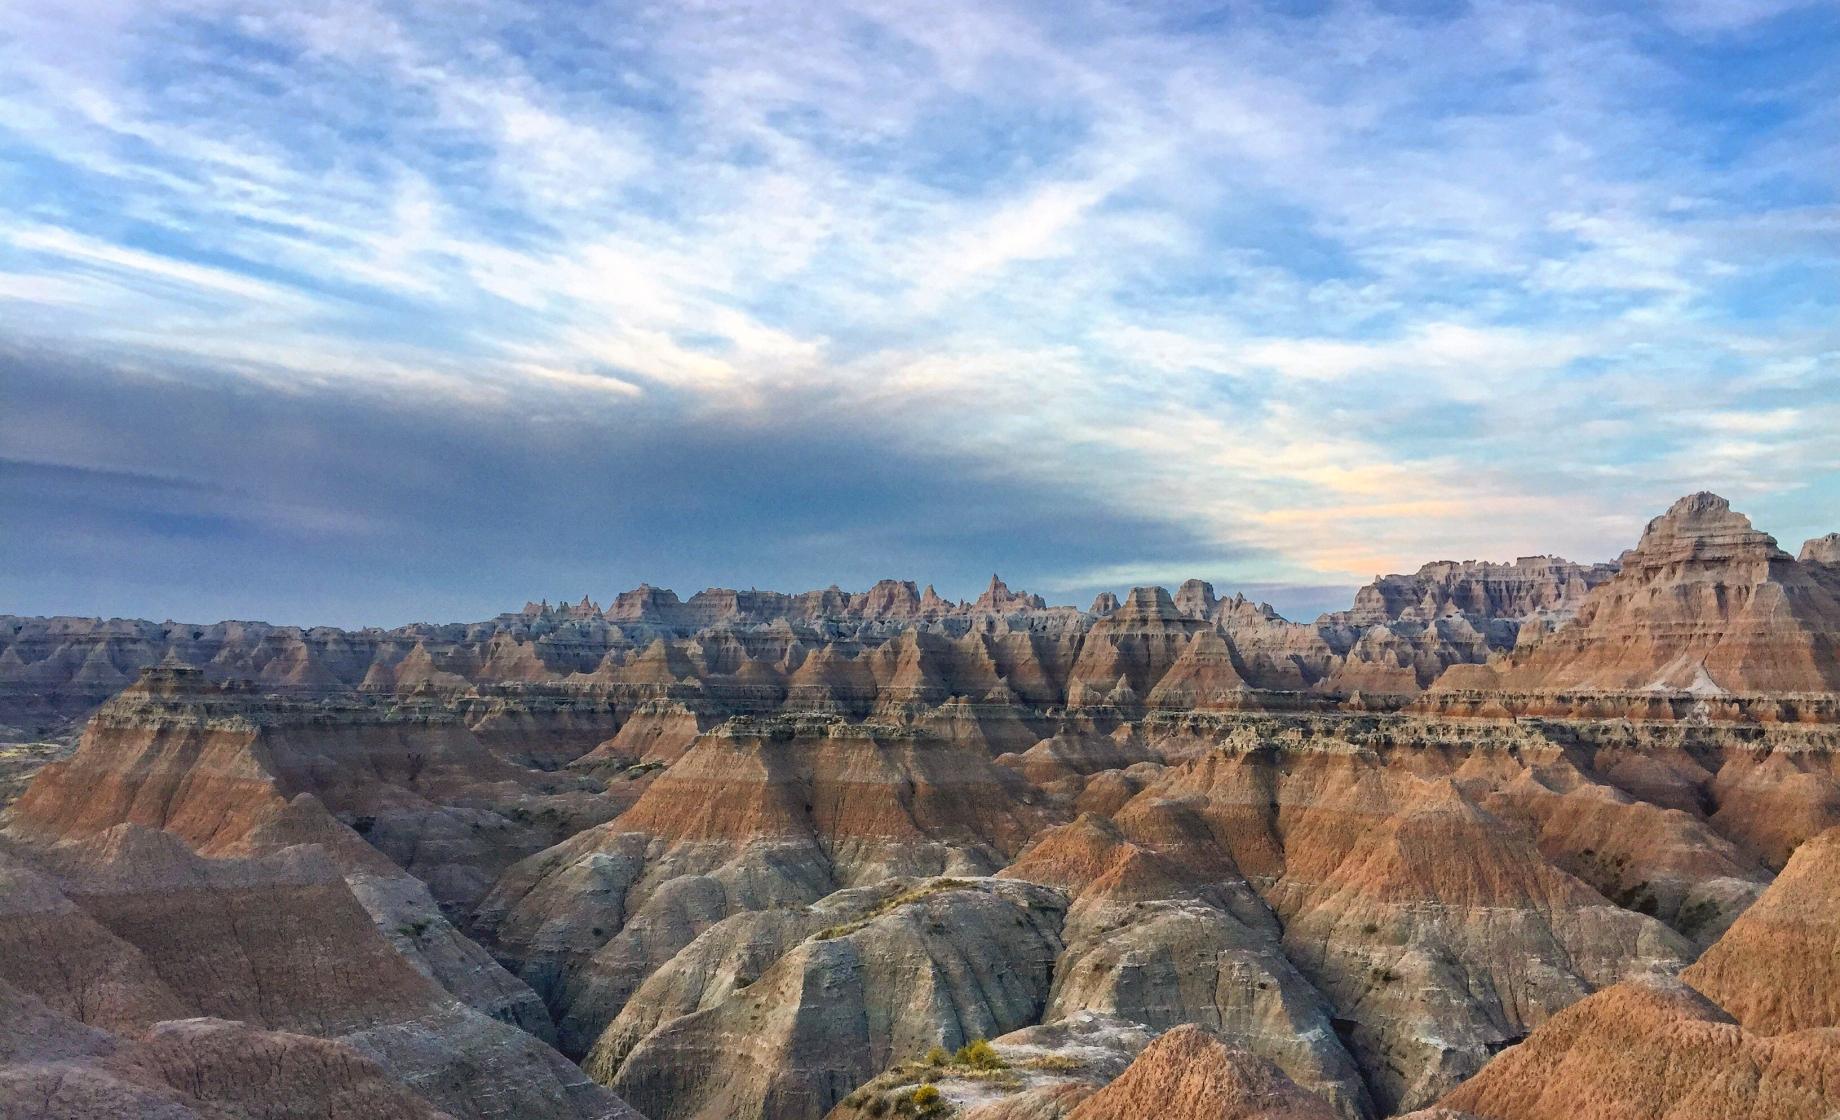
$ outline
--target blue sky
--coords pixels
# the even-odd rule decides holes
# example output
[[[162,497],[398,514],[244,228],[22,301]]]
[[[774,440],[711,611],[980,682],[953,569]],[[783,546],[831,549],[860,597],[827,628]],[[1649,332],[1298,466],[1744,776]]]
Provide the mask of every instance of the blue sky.
[[[1310,616],[1374,574],[1441,558],[1612,557],[1680,492],[1716,488],[1790,546],[1840,523],[1840,3],[1773,0],[1548,3],[467,3],[10,0],[0,18],[0,610],[363,623],[483,616],[535,595],[604,597],[634,583],[807,587],[903,575],[968,596],[995,570],[1058,601],[1196,574]]]

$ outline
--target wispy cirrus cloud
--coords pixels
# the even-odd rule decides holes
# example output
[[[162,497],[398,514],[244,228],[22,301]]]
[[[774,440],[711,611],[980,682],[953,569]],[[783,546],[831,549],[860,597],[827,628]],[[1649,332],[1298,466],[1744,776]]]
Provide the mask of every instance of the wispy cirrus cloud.
[[[0,15],[0,330],[19,342],[273,392],[345,395],[385,408],[539,412],[585,426],[726,424],[739,433],[817,421],[944,470],[1081,494],[1099,517],[1156,519],[1212,543],[1217,579],[1331,585],[1440,556],[1541,551],[1610,556],[1653,509],[1684,487],[1722,486],[1787,534],[1816,531],[1840,494],[1832,442],[1814,423],[1840,400],[1840,104],[1840,16],[1831,5],[1759,0],[1632,5],[1478,2],[1420,12],[1348,1],[1298,15],[1277,4],[971,4],[447,5],[439,16],[395,0],[317,0],[283,9],[224,0],[69,5],[20,0]],[[1055,586],[1174,561],[1121,554],[1023,573]]]

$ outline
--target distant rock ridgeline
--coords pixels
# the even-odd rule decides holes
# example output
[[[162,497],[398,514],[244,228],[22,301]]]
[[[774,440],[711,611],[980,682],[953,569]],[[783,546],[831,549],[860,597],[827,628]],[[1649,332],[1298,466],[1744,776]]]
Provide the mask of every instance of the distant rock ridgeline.
[[[1678,501],[1618,563],[1581,564],[1541,555],[1504,563],[1443,561],[1372,581],[1348,608],[1301,624],[1241,595],[1222,598],[1203,580],[1099,596],[1089,609],[1050,605],[995,578],[975,601],[950,601],[909,581],[885,580],[860,593],[831,588],[795,594],[710,588],[687,598],[647,585],[617,595],[609,606],[536,602],[484,622],[354,630],[228,622],[205,625],[113,619],[0,617],[0,729],[43,734],[89,712],[153,664],[196,665],[213,681],[248,680],[263,689],[313,694],[460,695],[476,689],[548,688],[630,704],[673,699],[712,716],[810,710],[854,717],[958,699],[981,706],[1108,708],[1129,719],[1148,711],[1337,704],[1397,706],[1415,697],[1452,715],[1582,711],[1577,695],[1620,698],[1595,714],[1676,716],[1711,699],[1729,704],[1732,718],[1804,719],[1834,704],[1797,699],[1793,711],[1764,711],[1743,696],[1830,696],[1840,691],[1840,533],[1810,540],[1795,559],[1716,495],[1700,493]]]
[[[1018,613],[1042,613],[1073,619],[1080,613],[1071,608],[1050,609],[1041,596],[1013,591],[994,574],[988,588],[974,601],[954,601],[941,598],[930,584],[921,592],[913,581],[885,579],[861,593],[849,593],[835,587],[795,594],[756,590],[706,589],[681,602],[673,591],[644,585],[618,595],[602,616],[611,621],[646,624],[688,631],[724,624],[764,624],[773,622],[932,621]],[[596,609],[586,598],[568,611],[579,617]],[[543,614],[548,605],[527,603],[522,613],[530,617]]]
[[[1564,618],[1606,569],[1541,558],[1512,565],[1442,563],[1363,588],[1353,610],[1298,624],[1241,595],[1221,599],[1205,581],[1100,596],[1091,609],[1047,605],[1039,595],[1014,591],[997,578],[973,601],[949,601],[908,581],[885,580],[860,593],[831,588],[798,594],[709,588],[682,601],[670,590],[645,586],[619,594],[606,609],[585,598],[572,606],[537,602],[485,622],[354,630],[230,621],[206,625],[114,619],[0,617],[0,725],[48,724],[86,713],[149,667],[163,663],[199,666],[213,680],[248,680],[265,689],[314,693],[453,693],[480,686],[549,684],[594,688],[634,700],[664,696],[715,701],[738,713],[796,707],[864,713],[891,699],[938,702],[953,696],[1030,704],[1140,707],[1153,699],[1183,707],[1238,705],[1251,690],[1416,694],[1451,664],[1476,662],[1512,646],[1523,622]]]

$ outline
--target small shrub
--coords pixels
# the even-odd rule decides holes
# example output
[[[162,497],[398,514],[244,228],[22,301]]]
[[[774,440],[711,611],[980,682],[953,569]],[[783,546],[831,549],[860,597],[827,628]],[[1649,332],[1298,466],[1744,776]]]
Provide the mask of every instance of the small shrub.
[[[954,1063],[978,1070],[993,1070],[1005,1068],[1006,1064],[992,1045],[984,1039],[978,1038],[966,1043],[955,1055]]]
[[[916,1116],[931,1117],[943,1114],[946,1108],[941,1092],[935,1085],[927,1084],[916,1088],[906,1095],[904,1100],[905,1110]]]
[[[936,1043],[926,1052],[924,1060],[927,1065],[937,1067],[946,1065],[950,1060],[950,1055],[942,1045]]]
[[[1028,1068],[1041,1071],[1056,1072],[1066,1072],[1082,1068],[1082,1061],[1069,1055],[1055,1054],[1048,1054],[1026,1060],[1022,1064]]]

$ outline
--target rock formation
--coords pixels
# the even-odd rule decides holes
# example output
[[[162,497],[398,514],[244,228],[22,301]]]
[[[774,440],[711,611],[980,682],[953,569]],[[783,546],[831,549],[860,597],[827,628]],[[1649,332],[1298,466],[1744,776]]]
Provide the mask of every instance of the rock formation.
[[[1830,693],[1840,689],[1840,592],[1816,569],[1824,564],[1794,560],[1719,496],[1703,492],[1683,498],[1649,524],[1637,546],[1623,555],[1617,575],[1591,592],[1571,624],[1489,666],[1453,671],[1439,688],[1582,692],[1667,691],[1714,697],[1729,693]]]
[[[1098,1120],[1111,1116],[1512,1118],[1825,1116],[1835,1111],[1840,861],[1840,545],[1821,537],[1792,559],[1719,498],[1696,494],[1656,519],[1620,564],[1441,562],[1361,588],[1352,607],[1302,625],[1202,581],[1100,596],[1089,611],[1047,604],[998,580],[962,603],[896,579],[859,591],[637,590],[463,624],[360,630],[0,616],[0,730],[9,780],[36,771],[0,823],[0,1113],[54,1117],[626,1117],[761,1120],[953,1115],[984,1120]]]
[[[1487,1120],[1572,1120],[1579,1117],[1625,1120],[1691,1116],[1697,1120],[1817,1120],[1831,1116],[1840,1102],[1840,1046],[1828,1031],[1806,1031],[1768,1037],[1744,1030],[1704,997],[1678,981],[1653,979],[1620,984],[1569,1008],[1443,1099],[1442,1104]]]
[[[1332,1120],[1335,1114],[1320,1100],[1298,1088],[1276,1068],[1246,1052],[1232,1048],[1202,1028],[1184,1025],[1168,1032],[1145,1050],[1120,1077],[1073,1109],[1068,1120],[1131,1120],[1152,1115],[1172,1120]]]
[[[790,949],[752,983],[705,1009],[662,1022],[629,1051],[610,1083],[655,1120],[708,1120],[736,1116],[769,1116],[795,1120],[820,1119],[852,1089],[902,1058],[1005,1033],[1039,1020],[1058,950],[1063,901],[1052,891],[1019,882],[944,880],[914,882],[849,923],[820,930]]]
[[[1801,845],[1777,879],[1681,977],[1716,1002],[1748,1030],[1774,1035],[1817,1028],[1840,1028],[1840,830],[1830,830]]]

